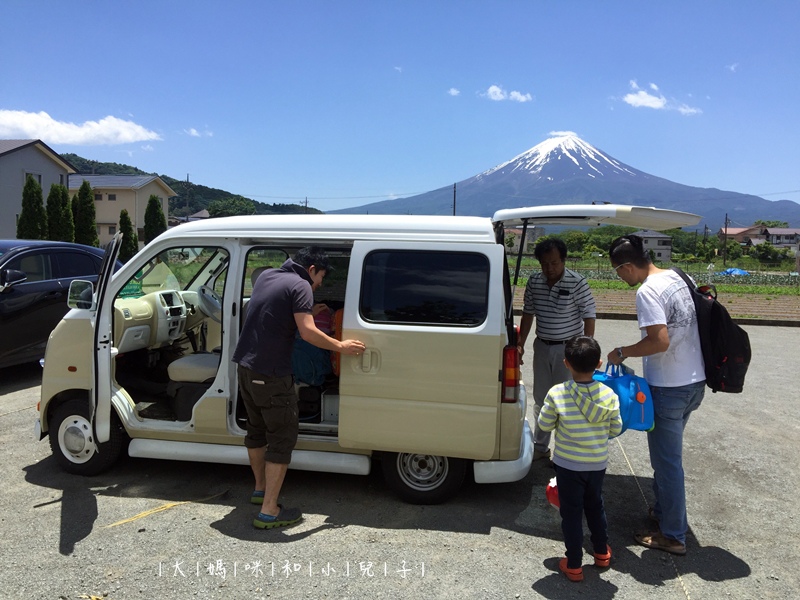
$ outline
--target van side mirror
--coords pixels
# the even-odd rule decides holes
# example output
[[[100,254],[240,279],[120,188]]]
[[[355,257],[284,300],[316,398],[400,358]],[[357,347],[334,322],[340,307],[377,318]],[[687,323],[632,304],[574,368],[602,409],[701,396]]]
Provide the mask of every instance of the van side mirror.
[[[4,269],[0,271],[0,293],[4,292],[14,286],[27,280],[27,275],[21,271],[13,269]]]
[[[95,307],[93,296],[93,286],[91,282],[83,280],[73,280],[70,284],[67,303],[70,308],[85,309],[93,310]]]

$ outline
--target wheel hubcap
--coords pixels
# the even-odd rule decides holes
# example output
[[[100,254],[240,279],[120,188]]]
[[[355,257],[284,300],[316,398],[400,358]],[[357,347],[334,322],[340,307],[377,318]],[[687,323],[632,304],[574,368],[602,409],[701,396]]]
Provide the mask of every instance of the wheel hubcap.
[[[417,454],[399,454],[398,459],[398,472],[405,484],[414,489],[428,491],[441,485],[448,473],[448,463],[445,457]]]
[[[91,426],[88,420],[80,416],[74,416],[64,420],[60,427],[59,434],[59,438],[60,446],[65,457],[76,463],[82,463],[88,461],[93,455],[96,449]]]

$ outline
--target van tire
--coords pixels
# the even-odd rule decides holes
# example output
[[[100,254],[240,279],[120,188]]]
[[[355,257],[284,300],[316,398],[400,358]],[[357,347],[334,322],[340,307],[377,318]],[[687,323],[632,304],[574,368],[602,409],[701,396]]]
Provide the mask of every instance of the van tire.
[[[382,458],[382,469],[386,485],[404,501],[413,504],[439,504],[453,497],[461,488],[466,472],[467,460],[432,455],[409,453],[385,453]]]
[[[126,434],[116,413],[112,409],[109,441],[98,444],[95,440],[95,433],[89,416],[90,412],[88,402],[82,399],[71,399],[59,405],[55,410],[49,424],[49,439],[51,450],[62,469],[73,474],[88,476],[96,475],[110,468],[119,457],[126,442]]]

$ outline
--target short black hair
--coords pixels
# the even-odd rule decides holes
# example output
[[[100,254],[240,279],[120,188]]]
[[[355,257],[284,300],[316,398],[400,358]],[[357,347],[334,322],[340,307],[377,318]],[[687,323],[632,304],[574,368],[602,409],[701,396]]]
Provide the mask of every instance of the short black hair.
[[[534,255],[537,260],[540,261],[544,255],[550,252],[554,249],[558,250],[562,262],[566,260],[567,254],[567,246],[560,238],[547,238],[536,244],[534,251]]]
[[[567,341],[565,347],[565,357],[575,371],[579,373],[592,373],[596,369],[601,357],[601,351],[599,343],[593,338],[585,335],[576,335]]]
[[[640,268],[644,268],[653,262],[648,250],[644,248],[644,241],[640,236],[634,235],[628,235],[616,238],[611,244],[609,254],[611,263],[618,266],[625,263],[631,263]]]
[[[330,274],[333,269],[325,252],[318,246],[308,246],[297,251],[293,258],[294,262],[306,268],[313,266],[318,270],[323,270]]]

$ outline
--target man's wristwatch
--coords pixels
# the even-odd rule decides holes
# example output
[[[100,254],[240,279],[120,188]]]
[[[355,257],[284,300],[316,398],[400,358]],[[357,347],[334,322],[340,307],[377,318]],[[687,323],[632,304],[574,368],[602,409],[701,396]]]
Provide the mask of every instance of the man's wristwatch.
[[[617,347],[616,349],[617,355],[620,360],[620,361],[624,361],[626,357],[624,355],[622,349],[622,347]]]

